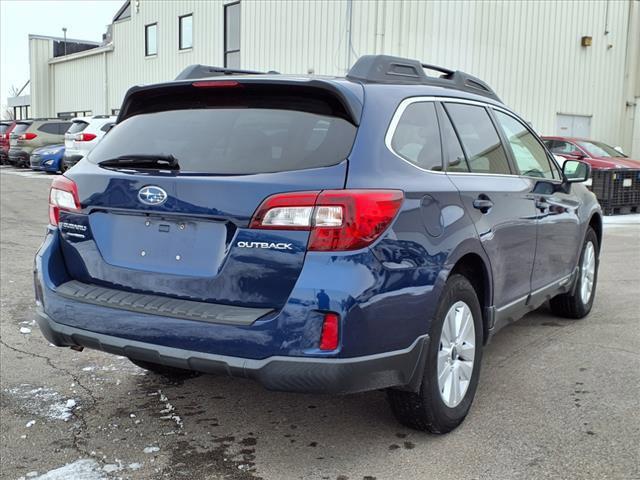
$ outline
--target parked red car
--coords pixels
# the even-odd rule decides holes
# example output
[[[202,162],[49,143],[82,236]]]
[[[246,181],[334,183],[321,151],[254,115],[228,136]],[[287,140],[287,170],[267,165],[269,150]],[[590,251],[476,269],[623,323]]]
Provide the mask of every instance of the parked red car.
[[[602,142],[580,138],[547,136],[542,138],[547,147],[553,155],[558,155],[570,160],[581,160],[591,165],[592,169],[614,169],[627,168],[640,169],[640,160],[633,160],[629,158],[621,152]]]
[[[12,120],[8,121],[4,121],[0,122],[0,164],[4,164],[8,161],[9,139],[9,135],[15,126],[16,122]]]

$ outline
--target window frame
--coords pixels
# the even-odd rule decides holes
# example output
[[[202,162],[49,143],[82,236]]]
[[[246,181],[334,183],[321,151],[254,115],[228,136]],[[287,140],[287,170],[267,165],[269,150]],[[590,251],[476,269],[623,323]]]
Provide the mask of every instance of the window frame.
[[[158,56],[158,21],[149,24],[145,24],[144,29],[144,42],[145,58]],[[149,53],[149,42],[148,31],[150,27],[155,27],[155,53]]]
[[[178,17],[178,51],[185,51],[193,49],[193,12],[185,14]],[[182,47],[182,35],[183,31],[182,20],[188,17],[191,17],[191,33],[190,46],[186,47]]]
[[[388,147],[396,156],[408,163],[421,170],[429,172],[445,172],[445,165],[442,135],[441,120],[438,111],[438,101],[425,100],[423,101],[409,102],[399,115],[398,120],[394,126],[393,133],[390,137]],[[423,104],[428,103],[433,105],[436,124],[438,129],[438,138],[440,146],[440,166],[441,170],[427,169],[421,167],[417,164],[404,156],[393,148],[393,137],[394,139],[398,127],[406,110],[411,106],[419,103]]]
[[[238,0],[233,2],[227,3],[223,6],[224,10],[223,11],[223,62],[224,68],[229,68],[228,61],[228,55],[233,53],[237,53],[241,57],[241,46],[240,42],[241,38],[241,2],[242,1]],[[229,50],[227,42],[228,26],[228,17],[227,13],[229,8],[236,6],[240,9],[239,16],[240,16],[239,33],[238,48],[233,50]],[[233,68],[240,68],[240,66]]]

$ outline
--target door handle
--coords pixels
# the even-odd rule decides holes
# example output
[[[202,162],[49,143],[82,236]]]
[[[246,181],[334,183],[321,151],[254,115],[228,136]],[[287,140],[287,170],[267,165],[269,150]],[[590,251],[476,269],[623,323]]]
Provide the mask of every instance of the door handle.
[[[478,198],[473,201],[473,207],[479,210],[484,214],[488,213],[493,206],[493,202],[492,202],[487,195],[481,194]]]
[[[535,204],[536,208],[540,210],[541,212],[545,212],[549,207],[549,203],[547,202],[545,198],[540,198],[540,197],[535,199]]]

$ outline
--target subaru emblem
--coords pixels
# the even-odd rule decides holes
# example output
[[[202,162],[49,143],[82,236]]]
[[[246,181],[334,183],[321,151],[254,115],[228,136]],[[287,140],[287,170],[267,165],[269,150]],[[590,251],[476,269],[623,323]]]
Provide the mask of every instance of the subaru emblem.
[[[139,200],[143,203],[147,205],[152,205],[154,206],[163,204],[167,200],[168,196],[165,190],[157,186],[146,186],[139,190],[138,195]]]

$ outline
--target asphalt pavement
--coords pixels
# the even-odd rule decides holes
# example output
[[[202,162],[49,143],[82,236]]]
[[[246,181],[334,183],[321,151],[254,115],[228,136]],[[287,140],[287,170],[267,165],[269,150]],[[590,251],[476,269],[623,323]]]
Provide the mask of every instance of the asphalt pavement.
[[[32,278],[33,257],[45,233],[48,188],[52,176],[4,168],[0,168],[0,478],[93,479],[104,478],[147,479],[457,479],[640,479],[640,221],[606,221],[597,298],[591,315],[577,322],[555,317],[545,307],[501,331],[485,349],[479,389],[469,416],[460,428],[447,436],[433,436],[403,428],[393,419],[382,391],[346,396],[322,396],[268,392],[252,381],[206,376],[176,382],[138,369],[125,358],[89,350],[79,352],[50,346],[35,326]]]

